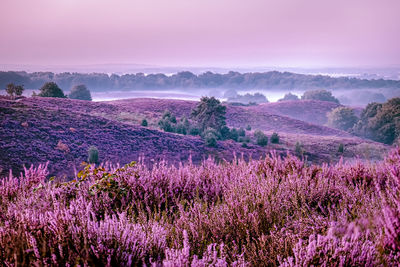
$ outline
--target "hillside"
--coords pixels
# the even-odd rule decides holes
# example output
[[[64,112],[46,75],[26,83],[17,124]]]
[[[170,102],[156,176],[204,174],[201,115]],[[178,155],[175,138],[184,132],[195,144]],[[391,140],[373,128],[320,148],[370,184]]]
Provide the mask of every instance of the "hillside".
[[[277,150],[282,156],[288,152],[293,153],[296,142],[302,142],[307,160],[317,163],[326,162],[336,162],[342,156],[350,160],[357,155],[369,159],[380,159],[385,153],[387,146],[355,137],[340,131],[261,111],[255,111],[248,107],[227,107],[227,125],[238,127],[250,124],[254,129],[258,128],[266,131],[269,136],[274,131],[278,131],[281,137],[280,144],[270,144],[265,148],[250,143],[248,149],[233,141],[219,141],[216,148],[207,148],[201,138],[162,132],[154,125],[164,110],[169,109],[178,116],[188,116],[195,102],[191,101],[148,99],[134,99],[106,102],[92,102],[76,100],[37,97],[20,99],[16,101],[8,100],[4,98],[0,100],[0,119],[1,123],[0,134],[0,168],[5,175],[10,167],[16,172],[22,171],[22,165],[43,163],[50,161],[49,170],[51,175],[73,175],[74,168],[79,168],[81,162],[87,160],[87,148],[93,144],[100,150],[100,160],[124,164],[143,156],[145,164],[151,164],[153,160],[165,159],[171,163],[187,161],[190,156],[195,164],[210,156],[218,160],[224,159],[231,160],[235,155],[256,158],[264,157],[270,150]],[[145,117],[151,122],[148,128],[139,126],[140,120]],[[344,154],[337,154],[338,143],[344,143],[346,148]],[[246,133],[252,137],[252,130]]]

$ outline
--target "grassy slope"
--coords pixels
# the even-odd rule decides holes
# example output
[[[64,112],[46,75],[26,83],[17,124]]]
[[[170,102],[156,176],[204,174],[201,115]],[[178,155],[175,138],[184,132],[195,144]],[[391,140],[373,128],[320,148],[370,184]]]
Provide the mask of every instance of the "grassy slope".
[[[350,159],[358,155],[365,158],[378,159],[387,148],[382,145],[353,137],[344,132],[272,114],[250,107],[228,107],[227,120],[229,125],[239,127],[249,125],[269,132],[278,131],[281,136],[281,143],[263,148],[252,144],[249,148],[242,148],[239,143],[231,141],[219,142],[218,147],[214,149],[205,147],[201,138],[167,133],[158,130],[154,127],[145,128],[137,125],[144,116],[154,124],[164,110],[169,109],[179,117],[188,115],[196,102],[177,100],[143,99],[134,99],[104,102],[91,102],[65,99],[43,98],[27,98],[16,101],[0,100],[0,119],[2,127],[0,129],[0,167],[5,173],[10,166],[16,171],[20,171],[22,164],[30,165],[50,161],[50,174],[72,174],[73,167],[86,160],[88,147],[93,144],[99,148],[101,160],[106,161],[126,163],[144,156],[147,160],[164,158],[173,163],[187,160],[190,155],[195,163],[210,155],[219,159],[232,159],[234,154],[258,158],[274,148],[284,154],[286,150],[293,151],[295,143],[299,141],[303,142],[307,158],[314,162],[337,161],[341,155],[337,153],[338,144],[343,143],[347,146],[343,156]],[[60,141],[68,147],[67,151],[60,150],[57,145]]]

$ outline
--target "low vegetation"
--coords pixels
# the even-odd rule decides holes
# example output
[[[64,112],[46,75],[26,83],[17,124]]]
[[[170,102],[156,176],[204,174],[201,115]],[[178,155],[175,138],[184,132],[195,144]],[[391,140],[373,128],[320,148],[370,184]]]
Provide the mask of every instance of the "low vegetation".
[[[329,112],[327,116],[328,118],[327,126],[347,131],[353,128],[353,127],[358,120],[358,117],[354,114],[354,110],[350,108],[346,107],[338,107]]]
[[[393,98],[384,103],[372,103],[368,104],[362,112],[359,120],[353,128],[353,132],[358,135],[380,142],[387,144],[392,144],[398,140],[400,136],[400,98]]]
[[[40,88],[40,92],[38,95],[38,96],[43,97],[51,97],[62,98],[66,98],[66,95],[64,95],[64,92],[60,89],[56,83],[52,82],[47,82]]]
[[[92,101],[91,93],[90,92],[85,85],[81,84],[80,85],[76,85],[72,88],[70,94],[67,96],[71,99],[75,99],[82,100]]]
[[[274,154],[261,161],[236,159],[233,163],[217,164],[210,160],[204,161],[199,167],[189,163],[170,168],[163,162],[154,165],[152,170],[140,163],[132,163],[122,167],[86,165],[77,175],[75,180],[65,182],[53,177],[48,180],[46,166],[27,168],[21,177],[10,175],[0,179],[0,261],[7,266],[80,265],[123,266],[154,265],[178,266],[195,265],[242,266],[246,265],[289,266],[397,266],[400,253],[400,212],[400,178],[398,167],[400,160],[400,150],[395,150],[384,161],[373,164],[357,162],[351,164],[321,165],[309,165],[294,157],[289,156],[284,159]]]
[[[333,96],[331,92],[326,90],[309,90],[311,91],[307,91],[302,95],[301,99],[304,100],[313,100],[326,101],[330,102],[339,103],[339,100]]]

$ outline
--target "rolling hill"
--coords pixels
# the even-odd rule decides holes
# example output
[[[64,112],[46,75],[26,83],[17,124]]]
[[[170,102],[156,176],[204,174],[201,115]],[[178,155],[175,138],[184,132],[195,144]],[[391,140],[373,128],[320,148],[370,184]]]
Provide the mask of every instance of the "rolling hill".
[[[357,155],[370,159],[380,159],[387,150],[387,146],[355,137],[341,131],[293,119],[287,116],[276,115],[263,110],[264,106],[250,107],[227,107],[227,122],[229,126],[244,127],[249,124],[255,129],[259,128],[270,134],[274,131],[278,131],[281,138],[280,144],[270,144],[265,148],[251,143],[247,149],[233,141],[219,141],[216,148],[206,147],[201,137],[196,137],[163,132],[158,129],[155,123],[166,108],[179,117],[189,115],[196,102],[192,101],[149,99],[134,99],[105,102],[93,102],[65,99],[32,97],[15,100],[0,98],[0,171],[5,175],[10,168],[15,172],[20,172],[24,166],[48,162],[50,175],[72,176],[82,161],[87,160],[87,148],[93,144],[99,149],[101,162],[119,163],[124,164],[140,158],[148,165],[163,159],[173,164],[190,159],[196,164],[209,156],[219,160],[231,160],[236,156],[259,158],[264,156],[272,149],[284,156],[287,152],[293,153],[296,142],[302,142],[307,160],[315,162],[335,162],[342,156],[350,160]],[[151,122],[148,128],[139,126],[140,120],[145,117]],[[344,143],[347,150],[342,154],[337,154],[338,143]],[[252,131],[248,131],[247,135],[252,136]]]

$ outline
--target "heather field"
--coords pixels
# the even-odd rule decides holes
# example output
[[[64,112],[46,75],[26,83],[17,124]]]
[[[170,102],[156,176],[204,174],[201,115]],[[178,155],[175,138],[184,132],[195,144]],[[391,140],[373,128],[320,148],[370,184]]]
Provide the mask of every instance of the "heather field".
[[[245,107],[227,105],[226,124],[231,127],[253,127],[246,134],[251,142],[245,147],[231,140],[218,141],[216,147],[207,147],[201,137],[164,132],[158,127],[157,122],[165,110],[169,110],[179,119],[185,116],[189,117],[191,111],[197,102],[167,99],[132,99],[104,102],[96,102],[68,99],[35,97],[23,98],[15,100],[3,96],[0,100],[0,174],[7,175],[10,169],[19,174],[23,169],[23,165],[28,166],[48,163],[49,174],[72,179],[80,169],[81,162],[87,160],[87,151],[90,146],[96,146],[100,152],[100,162],[107,162],[125,164],[140,158],[149,166],[162,159],[176,166],[181,162],[186,162],[189,158],[196,164],[209,157],[219,161],[224,160],[231,161],[235,155],[247,159],[260,159],[273,150],[277,151],[280,155],[295,154],[295,144],[301,142],[307,161],[315,163],[337,162],[342,158],[346,161],[357,159],[380,161],[390,148],[383,144],[353,136],[343,131],[307,122],[284,115],[280,115],[270,112],[270,106],[284,111],[286,106],[296,106],[295,103],[274,103]],[[274,131],[280,134],[280,142],[276,144],[270,142],[264,147],[256,145],[253,134],[256,129],[262,130],[270,137]],[[326,117],[326,111],[333,105],[327,102],[315,101],[304,101],[309,105],[308,114],[316,114],[321,117]],[[343,144],[345,148],[343,153],[338,153],[338,144]],[[148,127],[139,126],[144,117],[148,122]],[[300,107],[297,109],[305,109],[302,101],[296,101]],[[304,111],[297,114],[306,114]]]
[[[398,266],[400,252],[400,149],[395,149],[382,162],[374,163],[355,162],[346,164],[342,162],[334,165],[309,165],[295,157],[290,156],[283,158],[274,153],[263,160],[245,160],[238,158],[231,163],[225,162],[218,164],[208,159],[200,165],[189,163],[169,167],[162,161],[150,169],[141,162],[120,166],[98,166],[88,165],[71,181],[62,181],[57,178],[47,179],[47,166],[38,166],[27,169],[19,176],[9,175],[0,179],[0,260],[4,266],[136,266],[140,265],[165,266],[377,266]]]

